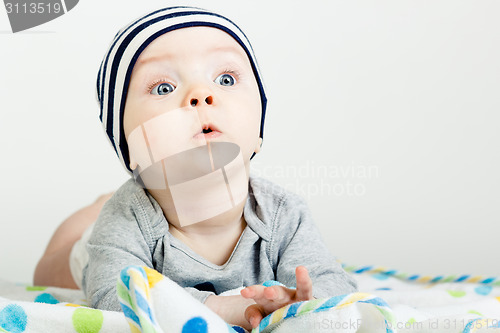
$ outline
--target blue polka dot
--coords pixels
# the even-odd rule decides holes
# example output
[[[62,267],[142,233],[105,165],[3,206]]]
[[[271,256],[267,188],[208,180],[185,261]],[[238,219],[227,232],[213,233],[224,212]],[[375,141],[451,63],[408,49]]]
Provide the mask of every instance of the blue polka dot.
[[[479,286],[474,289],[477,294],[483,295],[487,295],[492,291],[492,287],[490,286]]]
[[[392,289],[387,287],[384,287],[375,289],[376,290],[392,290]]]
[[[46,293],[42,293],[35,298],[34,302],[37,303],[56,304],[61,303],[56,299],[50,294]]]
[[[207,333],[208,331],[208,327],[207,323],[203,318],[199,317],[194,317],[186,322],[183,327],[182,329],[182,333]]]
[[[373,274],[372,277],[379,280],[385,280],[389,278],[389,275],[384,274],[380,273],[376,273],[378,274]]]
[[[25,331],[27,323],[27,316],[25,312],[21,306],[14,304],[10,304],[3,309],[0,313],[0,326],[7,331],[13,333],[20,333]]]
[[[232,329],[230,325],[231,330],[230,331],[230,332],[245,333],[245,331],[242,327],[238,326],[232,326]]]

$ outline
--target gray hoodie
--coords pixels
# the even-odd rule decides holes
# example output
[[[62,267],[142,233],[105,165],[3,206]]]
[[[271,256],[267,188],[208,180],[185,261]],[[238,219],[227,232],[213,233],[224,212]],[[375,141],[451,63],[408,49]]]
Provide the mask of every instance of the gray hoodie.
[[[121,186],[103,208],[87,245],[89,261],[83,272],[83,287],[91,307],[107,310],[121,310],[116,293],[116,282],[121,270],[130,265],[149,266],[177,283],[202,303],[209,295],[222,293],[229,290],[262,283],[268,280],[276,280],[289,287],[295,287],[295,268],[301,264],[307,268],[313,283],[313,294],[317,299],[355,292],[357,288],[355,280],[344,271],[323,242],[304,199],[265,179],[250,176],[249,193],[243,212],[247,225],[227,262],[222,265],[217,265],[205,259],[169,233],[169,225],[159,205],[153,197],[132,179]]]

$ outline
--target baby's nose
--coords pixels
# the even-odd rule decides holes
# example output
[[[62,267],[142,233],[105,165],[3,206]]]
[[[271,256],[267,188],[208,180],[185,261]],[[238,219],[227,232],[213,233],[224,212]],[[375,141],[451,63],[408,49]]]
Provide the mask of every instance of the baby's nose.
[[[201,108],[209,106],[216,106],[216,97],[213,91],[207,84],[200,83],[196,83],[189,86],[184,97],[182,104],[183,107]]]
[[[212,90],[207,87],[203,85],[195,85],[186,93],[186,99],[183,105],[189,105],[192,107],[198,107],[210,105],[215,105],[214,96]]]
[[[200,100],[197,98],[191,98],[190,103],[190,105],[194,107],[197,106],[198,106]],[[210,95],[205,97],[204,102],[208,105],[212,105],[213,101],[213,97]]]

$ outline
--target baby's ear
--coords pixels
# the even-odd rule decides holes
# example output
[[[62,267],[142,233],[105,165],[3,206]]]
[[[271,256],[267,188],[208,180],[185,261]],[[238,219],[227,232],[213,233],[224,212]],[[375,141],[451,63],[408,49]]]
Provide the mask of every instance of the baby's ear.
[[[254,152],[256,153],[256,154],[260,152],[261,150],[263,140],[260,136],[257,143],[257,145]]]

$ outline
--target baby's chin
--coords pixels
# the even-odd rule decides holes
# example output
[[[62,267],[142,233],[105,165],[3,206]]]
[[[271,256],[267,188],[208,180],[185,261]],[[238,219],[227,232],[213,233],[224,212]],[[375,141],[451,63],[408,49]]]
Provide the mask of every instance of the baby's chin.
[[[248,170],[249,156],[243,156],[242,151],[237,144],[230,142],[225,142],[211,141],[206,144],[194,146],[163,158],[152,161],[150,159],[155,157],[151,154],[142,158],[142,163],[132,171],[136,179],[141,178],[146,188],[151,189],[165,189],[167,185],[172,186],[185,182],[204,177],[215,172],[222,172],[227,179],[227,172],[237,173]]]
[[[151,191],[166,190],[170,195],[181,225],[188,225],[202,221],[232,209],[246,198],[248,191],[248,164],[244,161],[240,147],[232,142],[212,142],[207,145],[196,147],[165,158],[143,169],[139,168],[139,172],[134,171],[134,175],[138,183],[146,189]]]

